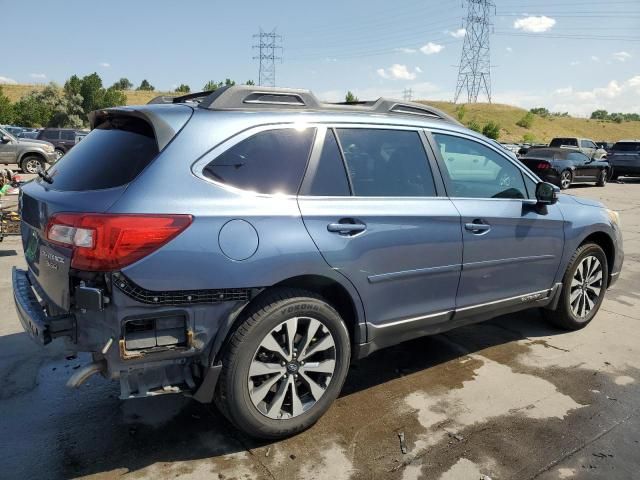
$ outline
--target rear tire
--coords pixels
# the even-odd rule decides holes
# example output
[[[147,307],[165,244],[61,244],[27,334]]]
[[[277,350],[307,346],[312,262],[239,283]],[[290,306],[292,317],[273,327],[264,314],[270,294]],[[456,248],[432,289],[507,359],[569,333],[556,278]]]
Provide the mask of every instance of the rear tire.
[[[21,170],[25,173],[33,174],[37,174],[40,168],[44,170],[44,163],[38,156],[31,155],[22,159],[20,166]]]
[[[606,169],[603,169],[599,172],[596,184],[597,186],[602,187],[606,186],[608,173]]]
[[[606,256],[601,247],[593,243],[588,243],[579,247],[573,255],[563,279],[563,285],[558,305],[555,310],[545,310],[545,315],[550,322],[560,328],[570,330],[579,330],[589,324],[598,311],[604,298],[608,280],[608,266]]]
[[[236,427],[252,437],[271,439],[286,437],[300,432],[311,426],[324,414],[340,392],[347,374],[351,355],[349,334],[345,324],[336,310],[320,296],[304,290],[285,288],[268,292],[247,311],[226,344],[222,360],[222,368],[214,401],[221,411]]]
[[[560,187],[563,191],[564,190],[568,189],[571,185],[573,176],[570,170],[564,170],[560,175],[560,179],[559,181]]]

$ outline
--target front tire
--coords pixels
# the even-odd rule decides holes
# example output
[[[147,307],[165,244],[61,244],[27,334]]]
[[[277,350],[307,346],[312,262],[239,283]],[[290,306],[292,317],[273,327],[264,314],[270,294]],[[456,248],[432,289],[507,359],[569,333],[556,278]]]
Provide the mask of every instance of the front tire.
[[[602,187],[606,186],[608,173],[606,169],[603,169],[599,172],[596,184],[597,186]]]
[[[54,152],[56,157],[56,162],[62,158],[64,156],[65,152],[61,149],[56,148]]]
[[[311,426],[324,414],[340,392],[347,374],[351,354],[348,329],[337,311],[321,297],[308,291],[287,288],[275,290],[267,294],[248,310],[228,341],[222,359],[223,365],[216,392],[215,401],[222,413],[238,428],[250,436],[266,439],[283,438],[300,432]]]
[[[606,256],[601,247],[593,243],[588,243],[579,247],[573,255],[563,279],[563,285],[558,306],[554,311],[545,310],[547,318],[555,325],[561,328],[569,330],[578,330],[590,323],[601,306],[607,286],[608,278],[608,266]]]

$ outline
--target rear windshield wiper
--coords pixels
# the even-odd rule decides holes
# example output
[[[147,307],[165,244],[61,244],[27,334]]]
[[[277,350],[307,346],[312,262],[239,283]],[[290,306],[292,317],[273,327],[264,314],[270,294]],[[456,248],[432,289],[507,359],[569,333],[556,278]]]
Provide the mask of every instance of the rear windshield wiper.
[[[38,176],[43,179],[43,180],[49,184],[53,184],[53,178],[40,166],[37,171]]]

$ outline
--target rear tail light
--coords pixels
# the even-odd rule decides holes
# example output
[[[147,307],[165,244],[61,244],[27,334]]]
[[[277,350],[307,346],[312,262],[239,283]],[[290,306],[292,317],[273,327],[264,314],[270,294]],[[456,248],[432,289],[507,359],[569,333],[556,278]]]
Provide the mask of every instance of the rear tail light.
[[[118,270],[144,257],[161,247],[187,228],[192,223],[192,215],[130,215],[70,213],[60,213],[52,216],[47,226],[46,235],[48,240],[53,243],[73,248],[71,267],[82,270],[95,271],[107,271]]]
[[[545,170],[550,168],[550,164],[547,162],[539,162],[537,165],[537,169],[540,170]]]

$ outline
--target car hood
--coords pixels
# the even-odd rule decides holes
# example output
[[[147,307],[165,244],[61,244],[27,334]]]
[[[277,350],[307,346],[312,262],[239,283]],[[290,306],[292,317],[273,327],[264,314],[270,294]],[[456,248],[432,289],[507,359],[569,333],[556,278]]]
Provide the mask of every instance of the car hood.
[[[50,142],[41,140],[33,139],[27,139],[19,138],[18,140],[18,144],[27,146],[31,145],[35,146],[52,145]]]

